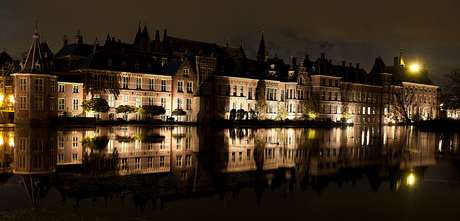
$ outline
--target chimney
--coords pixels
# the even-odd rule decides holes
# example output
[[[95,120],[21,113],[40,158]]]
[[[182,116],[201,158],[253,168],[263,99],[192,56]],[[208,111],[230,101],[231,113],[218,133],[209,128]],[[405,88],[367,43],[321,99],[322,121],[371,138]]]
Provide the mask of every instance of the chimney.
[[[164,36],[163,41],[166,36],[167,38],[167,29],[164,29]]]
[[[325,57],[325,53],[323,51],[321,54],[321,59],[324,59]]]
[[[160,40],[159,31],[160,30],[156,30],[155,39],[155,41],[159,40],[158,41]]]
[[[346,61],[343,60],[342,62],[342,66],[345,67],[346,65]]]
[[[76,44],[83,44],[83,38],[80,32],[79,33],[79,29],[76,35]]]
[[[399,64],[398,65],[399,61],[398,63],[399,58],[398,57],[394,57],[394,66],[398,66]]]
[[[353,63],[351,61],[349,64],[349,67],[353,67]]]
[[[360,68],[360,64],[358,63],[356,63],[356,68],[359,69]]]
[[[291,67],[295,67],[297,63],[297,58],[293,56],[291,56]]]
[[[332,59],[329,59],[329,62],[332,66]]]
[[[307,53],[305,56],[305,61],[310,61],[309,56]]]

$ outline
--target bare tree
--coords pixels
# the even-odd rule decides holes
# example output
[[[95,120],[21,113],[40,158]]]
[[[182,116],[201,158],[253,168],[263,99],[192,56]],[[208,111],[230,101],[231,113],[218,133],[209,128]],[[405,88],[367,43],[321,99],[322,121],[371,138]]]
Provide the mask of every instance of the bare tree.
[[[460,95],[460,67],[456,68],[451,69],[450,73],[445,75],[445,77],[449,80],[446,82],[450,82],[446,85],[450,92],[451,93],[457,96]]]
[[[403,122],[411,122],[411,111],[410,111],[413,105],[415,95],[413,91],[406,88],[400,87],[394,87],[391,92],[389,101],[392,106],[394,110],[394,113],[402,117]]]

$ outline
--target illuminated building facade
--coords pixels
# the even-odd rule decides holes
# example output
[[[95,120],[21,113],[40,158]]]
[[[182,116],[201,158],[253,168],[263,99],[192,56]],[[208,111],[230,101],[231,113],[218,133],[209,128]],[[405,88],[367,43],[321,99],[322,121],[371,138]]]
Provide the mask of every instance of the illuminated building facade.
[[[95,117],[105,120],[144,120],[148,117],[137,113],[126,114],[116,113],[115,108],[121,105],[130,105],[137,108],[147,105],[156,105],[164,107],[166,113],[155,118],[165,120],[171,117],[174,110],[181,109],[185,111],[185,116],[173,116],[175,120],[204,123],[218,119],[302,119],[307,118],[334,122],[345,121],[357,124],[368,124],[389,123],[394,120],[405,120],[400,115],[406,115],[410,119],[433,119],[438,116],[439,90],[428,77],[428,72],[424,69],[412,71],[404,65],[402,52],[394,66],[386,67],[381,58],[376,58],[374,66],[368,74],[358,64],[336,65],[323,53],[315,61],[303,56],[298,63],[296,57],[291,57],[288,64],[276,57],[269,58],[263,34],[259,47],[257,60],[248,59],[242,43],[240,47],[223,46],[168,36],[165,29],[162,41],[157,30],[155,39],[151,40],[147,29],[139,27],[134,42],[129,44],[108,35],[103,46],[97,40],[92,44],[85,44],[80,32],[76,33],[75,43],[69,44],[66,36],[63,41],[63,46],[55,55],[50,51],[45,42],[40,44],[38,34],[34,34],[34,40],[29,55],[22,64],[21,71],[12,75],[14,79],[16,122],[21,122],[25,118],[50,119],[58,115]],[[81,107],[82,102],[92,98],[103,98],[108,102],[110,109],[107,113],[85,113]],[[402,108],[408,114],[402,114],[394,101],[404,96]],[[20,84],[29,81],[33,84]]]

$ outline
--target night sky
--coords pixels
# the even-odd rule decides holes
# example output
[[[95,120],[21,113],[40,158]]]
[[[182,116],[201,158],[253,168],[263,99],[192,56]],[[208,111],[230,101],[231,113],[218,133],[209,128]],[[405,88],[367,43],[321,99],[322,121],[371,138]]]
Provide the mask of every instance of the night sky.
[[[55,54],[62,45],[62,38],[66,33],[70,43],[74,42],[75,33],[80,29],[85,43],[93,43],[96,37],[102,45],[107,34],[132,44],[140,21],[142,26],[147,25],[151,38],[154,38],[155,30],[159,29],[162,37],[163,29],[168,29],[168,35],[176,37],[225,45],[229,35],[230,46],[239,46],[242,39],[249,57],[254,59],[263,29],[270,57],[277,56],[286,60],[292,55],[299,57],[309,54],[311,60],[319,57],[321,52],[325,52],[328,59],[332,59],[334,64],[340,64],[343,59],[347,62],[359,63],[366,71],[370,71],[375,58],[381,53],[386,65],[392,65],[394,57],[399,55],[400,47],[404,43],[406,63],[418,62],[426,66],[434,83],[442,86],[444,82],[443,76],[453,68],[460,67],[460,2],[453,0],[440,1],[430,0],[409,1],[405,0],[369,0],[283,1],[241,1],[237,0],[157,1],[138,0],[134,1],[76,1],[46,0],[40,1],[9,0],[0,2],[0,48],[4,48],[14,59],[19,59],[19,54],[29,48],[35,27],[34,17],[38,17],[38,29],[41,36],[49,45]]]

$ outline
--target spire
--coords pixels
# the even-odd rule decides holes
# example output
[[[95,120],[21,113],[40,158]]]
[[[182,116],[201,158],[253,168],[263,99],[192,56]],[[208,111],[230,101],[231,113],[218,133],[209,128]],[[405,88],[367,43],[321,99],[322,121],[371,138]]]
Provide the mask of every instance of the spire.
[[[40,38],[36,28],[35,33],[33,36],[33,41],[30,48],[27,56],[24,62],[21,70],[20,73],[38,73],[49,74],[50,72],[49,68],[47,63],[43,52],[40,45]]]
[[[38,18],[37,17],[33,18],[35,19],[35,34],[39,35],[38,34]]]
[[[262,34],[262,35],[258,51],[257,56],[257,61],[266,62],[268,58],[268,53],[265,42],[264,37],[264,28]]]
[[[403,50],[404,50],[404,43],[401,47],[401,49],[399,59],[399,65],[404,67],[405,65]]]
[[[108,31],[104,46],[108,46],[111,42],[111,38],[109,32],[110,31]]]
[[[68,43],[68,39],[66,35],[66,33],[63,38],[63,46],[65,47]]]
[[[226,46],[229,46],[229,36],[227,34],[227,41]]]
[[[78,30],[76,34],[76,44],[83,44],[83,37],[80,32],[78,28]]]
[[[142,37],[150,39],[148,31],[146,25],[144,25],[143,32],[142,33]]]
[[[140,44],[140,39],[142,35],[140,24],[140,20],[139,23],[137,33],[135,37],[134,43],[133,43],[134,45],[139,44]]]

